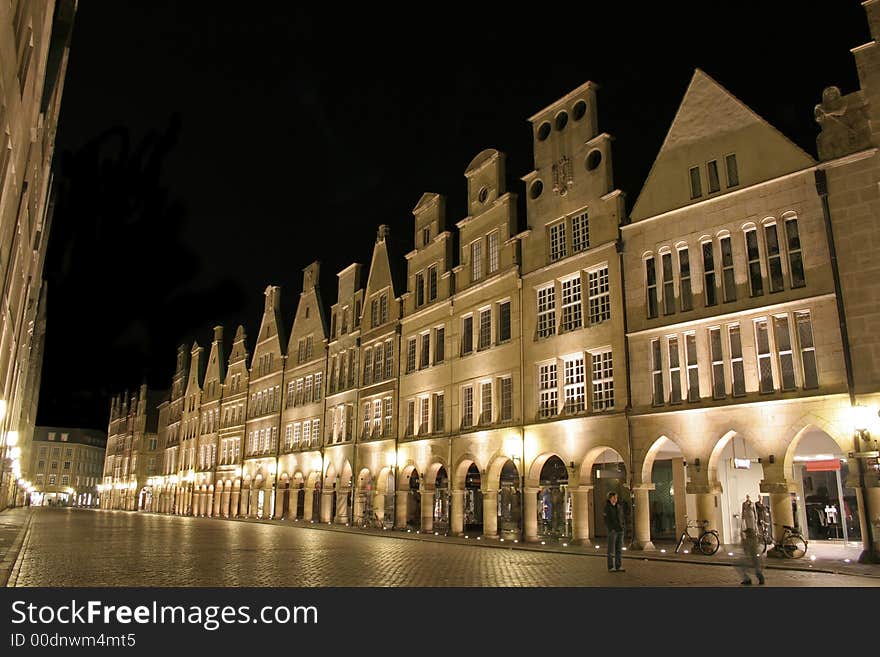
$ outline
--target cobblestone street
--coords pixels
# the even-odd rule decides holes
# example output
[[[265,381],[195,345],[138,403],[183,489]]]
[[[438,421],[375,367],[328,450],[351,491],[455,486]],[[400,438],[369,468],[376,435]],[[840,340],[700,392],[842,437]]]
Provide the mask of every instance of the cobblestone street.
[[[573,555],[371,535],[294,526],[117,512],[43,508],[30,511],[18,508],[4,514],[23,523],[29,512],[33,518],[7,585],[22,586],[407,586],[738,586],[738,576],[729,565],[674,563],[630,557],[624,559],[625,573],[607,573],[604,558],[591,555]],[[775,569],[767,572],[768,586],[880,586],[879,578]]]

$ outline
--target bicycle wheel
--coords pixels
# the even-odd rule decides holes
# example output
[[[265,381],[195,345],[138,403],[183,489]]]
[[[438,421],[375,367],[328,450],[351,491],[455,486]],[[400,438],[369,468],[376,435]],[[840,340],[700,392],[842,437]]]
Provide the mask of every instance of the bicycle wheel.
[[[680,537],[678,542],[675,548],[674,552],[677,553],[679,552],[685,539],[685,534],[683,533]]]
[[[699,550],[705,555],[713,555],[719,550],[720,542],[717,533],[713,532],[706,532],[699,538]]]
[[[789,534],[782,540],[782,550],[786,557],[792,559],[800,558],[805,555],[807,548],[806,541],[799,535]]]

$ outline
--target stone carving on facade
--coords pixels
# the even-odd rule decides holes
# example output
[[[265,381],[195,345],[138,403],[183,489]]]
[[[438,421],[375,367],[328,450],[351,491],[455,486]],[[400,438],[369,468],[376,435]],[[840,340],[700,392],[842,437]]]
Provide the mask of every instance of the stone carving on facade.
[[[569,188],[574,185],[571,161],[567,156],[563,156],[560,160],[553,164],[552,168],[553,186],[553,191],[561,196],[565,196]]]
[[[858,92],[842,97],[839,88],[830,86],[823,91],[821,103],[815,106],[814,117],[821,127],[821,132],[817,139],[818,152],[821,160],[832,159],[867,148],[870,144],[870,132],[865,103]]]

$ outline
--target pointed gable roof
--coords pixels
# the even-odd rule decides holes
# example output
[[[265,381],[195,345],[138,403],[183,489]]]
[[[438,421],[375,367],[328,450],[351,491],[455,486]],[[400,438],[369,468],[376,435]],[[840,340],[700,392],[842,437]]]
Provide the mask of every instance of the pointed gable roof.
[[[208,359],[205,380],[216,378],[221,382],[225,380],[226,363],[223,336],[224,331],[222,326],[214,326],[214,335]]]
[[[706,73],[698,68],[694,72],[684,97],[631,213],[631,220],[636,221],[705,199],[707,195],[706,163],[713,160],[717,162],[722,194],[728,190],[724,167],[727,154],[736,154],[739,182],[733,189],[739,189],[812,166],[815,160]],[[689,182],[689,169],[696,166],[701,167],[703,195],[691,200]]]

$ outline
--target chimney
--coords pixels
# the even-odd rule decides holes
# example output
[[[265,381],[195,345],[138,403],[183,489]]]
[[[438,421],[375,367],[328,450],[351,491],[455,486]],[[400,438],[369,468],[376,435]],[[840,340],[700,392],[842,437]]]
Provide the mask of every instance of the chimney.
[[[219,325],[214,327],[214,342],[222,342],[223,338],[223,326]]]

